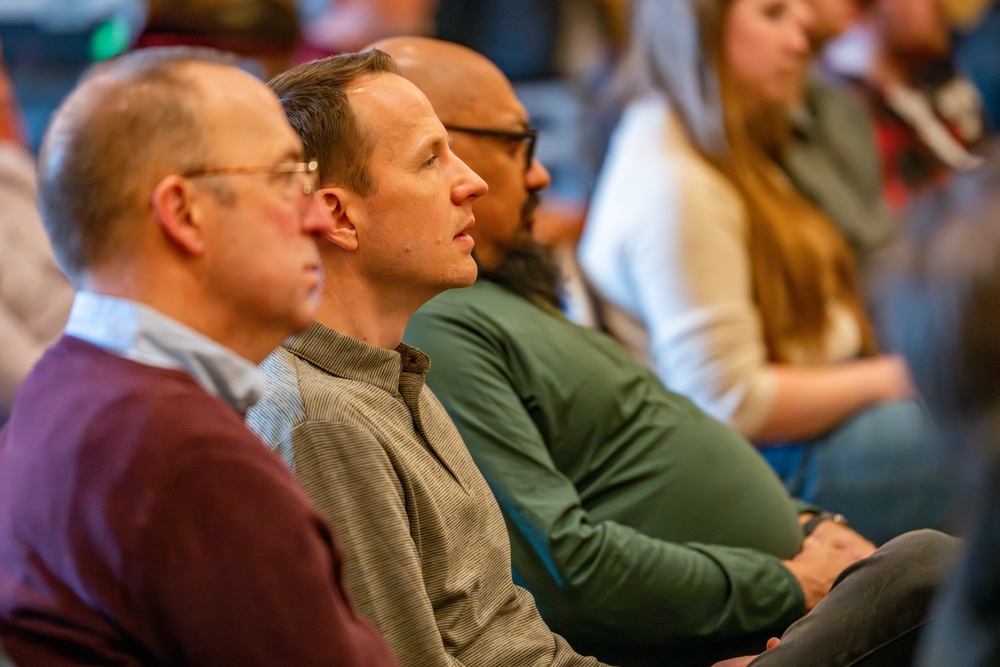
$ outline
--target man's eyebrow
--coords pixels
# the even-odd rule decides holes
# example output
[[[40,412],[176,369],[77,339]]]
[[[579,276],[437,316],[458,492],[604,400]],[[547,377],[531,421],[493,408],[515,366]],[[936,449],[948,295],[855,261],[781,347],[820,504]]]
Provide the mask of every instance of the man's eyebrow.
[[[417,152],[422,154],[428,151],[439,151],[446,146],[450,148],[454,139],[449,135],[439,135],[435,134],[427,137],[418,144]]]
[[[279,159],[279,163],[286,163],[293,162],[297,163],[305,160],[303,149],[293,148],[289,148],[283,153]]]

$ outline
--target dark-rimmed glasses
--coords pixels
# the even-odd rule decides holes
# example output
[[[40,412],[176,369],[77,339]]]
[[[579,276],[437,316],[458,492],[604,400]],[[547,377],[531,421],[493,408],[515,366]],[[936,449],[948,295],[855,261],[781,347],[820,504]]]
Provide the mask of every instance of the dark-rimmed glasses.
[[[496,137],[519,141],[526,143],[526,154],[525,166],[526,170],[530,170],[534,157],[535,147],[538,135],[538,129],[528,128],[520,131],[451,125],[445,125],[445,128],[450,131],[457,131],[471,134]]]
[[[285,163],[272,166],[232,167],[207,168],[195,170],[180,175],[184,178],[195,178],[217,176],[246,175],[261,174],[282,175],[289,176],[289,182],[292,176],[301,174],[303,182],[302,193],[306,196],[311,196],[316,189],[318,178],[318,160],[311,160],[307,162]]]

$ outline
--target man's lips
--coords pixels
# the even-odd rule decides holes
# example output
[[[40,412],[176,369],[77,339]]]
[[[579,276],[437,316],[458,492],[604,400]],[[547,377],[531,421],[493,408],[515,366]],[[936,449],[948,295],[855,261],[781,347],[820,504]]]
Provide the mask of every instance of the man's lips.
[[[465,235],[467,235],[468,230],[472,228],[475,224],[475,217],[469,219],[469,221],[455,236],[455,238]]]
[[[315,279],[317,283],[318,283],[322,276],[322,267],[318,264],[307,264],[304,268],[304,272],[308,275]]]

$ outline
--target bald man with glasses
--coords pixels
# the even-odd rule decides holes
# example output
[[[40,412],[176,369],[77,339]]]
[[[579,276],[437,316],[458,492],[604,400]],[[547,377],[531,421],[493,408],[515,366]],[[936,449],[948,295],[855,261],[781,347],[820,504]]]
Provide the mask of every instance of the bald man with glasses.
[[[355,610],[341,577],[341,549],[288,470],[244,425],[243,415],[264,386],[255,365],[287,336],[310,325],[321,276],[316,240],[329,229],[312,199],[317,163],[307,159],[272,92],[213,51],[166,49],[137,52],[95,70],[58,110],[43,142],[39,172],[39,207],[57,259],[78,290],[64,334],[34,368],[20,389],[0,443],[0,640],[13,662],[23,667],[92,664],[141,665],[379,666],[397,664],[384,640]]]

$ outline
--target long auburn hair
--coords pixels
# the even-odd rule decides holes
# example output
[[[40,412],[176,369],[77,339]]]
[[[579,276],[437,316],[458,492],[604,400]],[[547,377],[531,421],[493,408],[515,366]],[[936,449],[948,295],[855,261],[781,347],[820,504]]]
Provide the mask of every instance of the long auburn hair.
[[[751,277],[769,360],[776,363],[792,361],[792,349],[820,351],[829,322],[827,305],[831,297],[846,306],[856,318],[861,330],[863,354],[875,352],[872,328],[863,303],[852,252],[830,220],[785,178],[776,162],[790,139],[790,121],[786,110],[778,108],[750,119],[734,89],[724,56],[722,38],[724,21],[734,0],[634,0],[632,41],[625,64],[623,80],[631,97],[655,93],[666,96],[696,149],[733,185],[742,198],[748,218]]]

